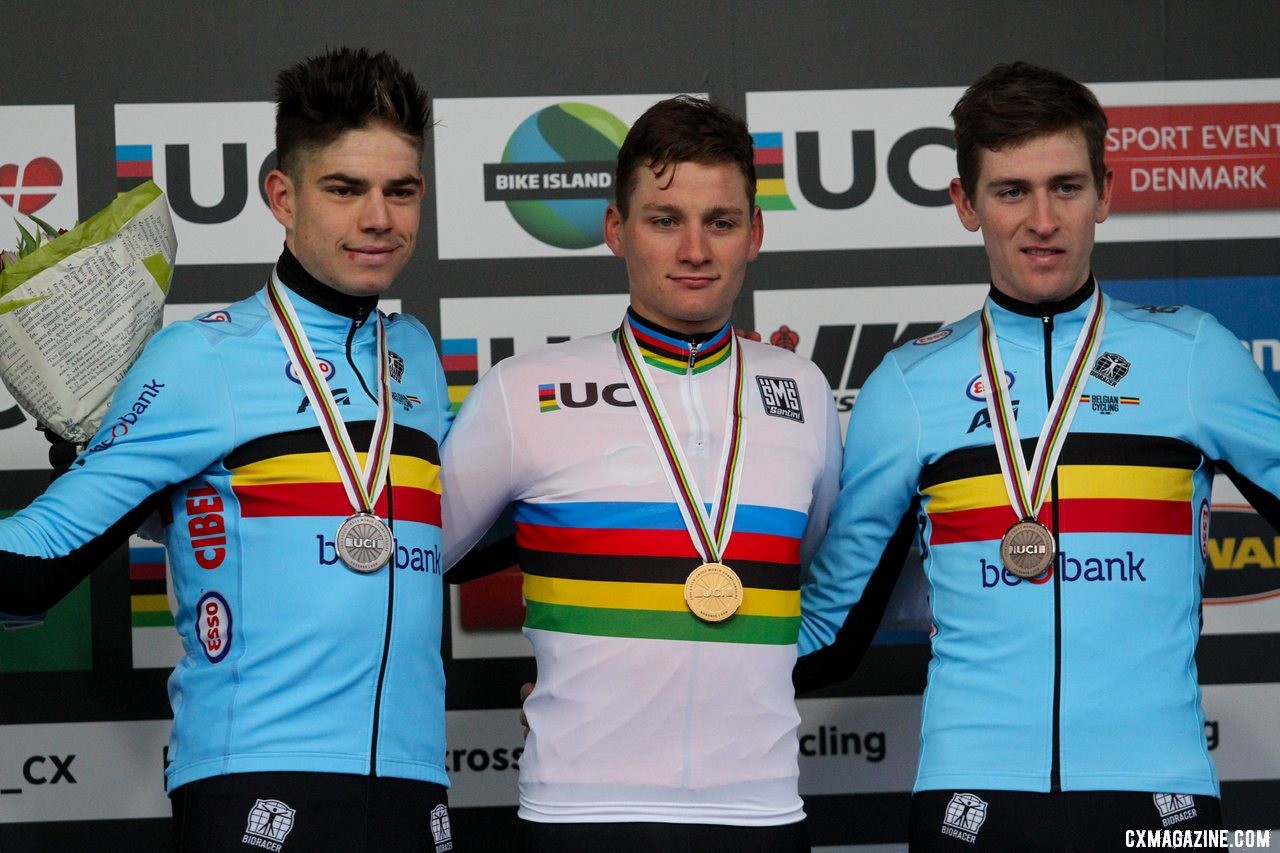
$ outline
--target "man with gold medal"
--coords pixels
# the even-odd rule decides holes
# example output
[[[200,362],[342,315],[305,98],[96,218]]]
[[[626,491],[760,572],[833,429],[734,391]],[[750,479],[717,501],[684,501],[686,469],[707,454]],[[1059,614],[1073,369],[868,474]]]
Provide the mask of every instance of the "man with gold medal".
[[[525,630],[537,656],[537,686],[524,705],[530,729],[520,768],[520,812],[524,850],[607,851],[684,849],[781,853],[808,850],[798,783],[797,715],[791,681],[798,624],[801,568],[821,537],[836,488],[841,448],[832,396],[816,366],[781,349],[736,337],[729,319],[748,264],[756,258],[763,236],[750,135],[741,119],[703,100],[681,97],[657,103],[636,122],[619,151],[613,203],[605,216],[605,241],[627,264],[631,305],[619,328],[508,358],[494,366],[470,392],[444,450],[445,563],[451,566],[511,503],[526,606]],[[559,406],[564,386],[592,405]]]
[[[864,384],[851,415],[839,501],[804,594],[797,687],[815,686],[848,673],[824,669],[833,660],[855,661],[861,650],[839,656],[841,626],[878,619],[858,606],[896,532],[918,530],[933,614],[932,657],[922,711],[921,751],[911,810],[911,850],[1122,850],[1127,830],[1221,828],[1218,779],[1205,742],[1196,664],[1210,494],[1215,466],[1226,463],[1274,525],[1280,518],[1280,402],[1240,342],[1209,315],[1187,306],[1153,310],[1112,300],[1091,273],[1094,232],[1109,214],[1113,177],[1103,160],[1108,119],[1089,89],[1052,70],[1017,63],[997,66],[970,87],[954,108],[959,176],[949,190],[961,223],[983,236],[992,285],[982,310],[890,353]],[[1096,395],[1123,395],[1135,402],[1110,415],[1079,403]],[[986,414],[991,429],[973,428],[975,414]]]

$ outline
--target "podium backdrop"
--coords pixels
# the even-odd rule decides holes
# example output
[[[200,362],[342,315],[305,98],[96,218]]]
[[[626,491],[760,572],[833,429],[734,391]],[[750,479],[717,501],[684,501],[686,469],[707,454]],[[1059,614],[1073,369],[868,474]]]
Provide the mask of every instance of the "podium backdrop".
[[[0,43],[0,245],[12,246],[17,211],[66,226],[106,205],[116,192],[150,176],[168,193],[180,242],[167,319],[180,319],[240,298],[261,285],[283,239],[261,196],[261,176],[274,165],[271,93],[278,68],[341,43],[389,50],[414,69],[431,93],[437,123],[424,155],[428,189],[418,254],[390,296],[426,322],[440,342],[455,400],[495,361],[535,345],[616,325],[626,303],[624,266],[603,247],[599,223],[611,189],[611,158],[595,128],[624,128],[658,97],[700,92],[745,114],[755,135],[767,236],[734,317],[819,363],[843,413],[884,352],[975,309],[985,289],[987,269],[979,238],[960,227],[945,191],[955,168],[948,113],[964,86],[996,62],[1026,58],[1092,84],[1112,119],[1107,156],[1118,177],[1112,217],[1098,229],[1095,272],[1112,295],[1154,307],[1189,303],[1216,313],[1280,386],[1280,13],[1273,1],[894,2],[514,3],[361,5],[339,2],[17,3],[4,7]],[[36,626],[0,628],[0,850],[37,851],[95,847],[165,849],[169,808],[161,779],[169,715],[164,680],[182,651],[172,626],[162,549],[137,539]],[[1220,770],[1229,827],[1280,828],[1280,538],[1225,487],[1214,496],[1200,661],[1209,744]],[[800,702],[802,787],[818,849],[903,850],[928,646],[894,611],[860,672],[847,683]],[[518,576],[500,575],[452,590],[445,641],[454,835],[469,850],[505,850],[513,836],[520,739],[516,690],[534,671],[522,636]],[[0,390],[0,513],[23,507],[48,484],[44,441],[5,391]]]

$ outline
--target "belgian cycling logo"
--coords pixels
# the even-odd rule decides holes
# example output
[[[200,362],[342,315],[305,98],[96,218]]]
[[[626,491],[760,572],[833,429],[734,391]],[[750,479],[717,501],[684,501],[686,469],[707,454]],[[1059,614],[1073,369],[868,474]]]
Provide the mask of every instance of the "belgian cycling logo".
[[[1105,352],[1097,358],[1090,375],[1114,387],[1126,376],[1132,364],[1121,356],[1110,352]]]
[[[225,310],[215,310],[207,313],[197,318],[199,322],[211,323],[218,322],[231,322],[231,316],[229,312]]]
[[[397,403],[401,405],[405,411],[411,411],[414,406],[421,403],[421,398],[414,395],[407,395],[397,392],[392,392],[392,399]]]
[[[430,826],[436,853],[444,853],[453,849],[451,834],[451,824],[448,812],[447,806],[443,804],[438,804],[433,809],[430,816]]]
[[[1157,793],[1152,795],[1154,803],[1160,814],[1163,826],[1167,827],[1173,824],[1196,818],[1197,814],[1193,797],[1185,794]]]
[[[802,423],[804,419],[799,390],[796,380],[788,378],[757,376],[756,380],[765,412],[768,415],[787,419]]]
[[[955,793],[945,809],[941,833],[971,843],[976,843],[977,835],[987,816],[987,803],[977,796],[970,793]]]
[[[1140,405],[1140,397],[1124,397],[1116,395],[1096,395],[1084,394],[1079,399],[1079,403],[1088,404],[1093,412],[1104,415],[1109,415],[1120,411],[1123,406]]]
[[[539,241],[561,249],[587,249],[603,243],[603,215],[613,195],[613,169],[618,151],[628,129],[626,124],[607,111],[588,103],[566,102],[540,109],[520,123],[506,143],[500,163],[484,163],[484,201],[502,201],[521,228]]]
[[[283,843],[294,826],[296,810],[281,801],[273,799],[257,799],[248,816],[245,834],[242,838],[242,844],[267,850],[278,851],[283,850]]]

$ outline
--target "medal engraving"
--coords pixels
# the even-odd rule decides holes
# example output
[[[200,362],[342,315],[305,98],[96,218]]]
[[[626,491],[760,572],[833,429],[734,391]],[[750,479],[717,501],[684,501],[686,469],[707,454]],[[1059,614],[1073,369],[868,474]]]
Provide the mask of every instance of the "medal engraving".
[[[1007,570],[1020,578],[1033,579],[1041,576],[1051,567],[1056,556],[1056,545],[1052,532],[1042,524],[1032,519],[1025,519],[1012,525],[1002,538],[1000,547],[1002,562]]]
[[[369,513],[359,513],[348,518],[340,526],[334,541],[338,556],[347,567],[360,573],[371,573],[378,570],[389,561],[393,552],[393,542],[390,530],[383,520]]]
[[[729,567],[719,563],[704,563],[695,569],[687,578],[684,587],[684,596],[688,607],[698,618],[708,622],[720,622],[732,616],[738,609],[742,601],[743,589],[740,579]]]

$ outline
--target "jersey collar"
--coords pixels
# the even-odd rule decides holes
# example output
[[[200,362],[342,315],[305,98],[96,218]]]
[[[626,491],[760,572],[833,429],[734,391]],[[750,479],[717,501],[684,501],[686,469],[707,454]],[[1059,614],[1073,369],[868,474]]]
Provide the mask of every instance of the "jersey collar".
[[[631,328],[646,363],[654,368],[675,374],[701,373],[725,362],[730,355],[733,332],[730,322],[713,332],[688,334],[671,330],[645,319],[629,307],[625,321]]]

